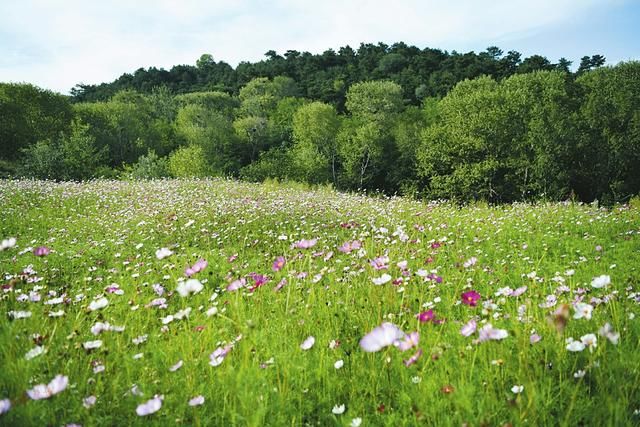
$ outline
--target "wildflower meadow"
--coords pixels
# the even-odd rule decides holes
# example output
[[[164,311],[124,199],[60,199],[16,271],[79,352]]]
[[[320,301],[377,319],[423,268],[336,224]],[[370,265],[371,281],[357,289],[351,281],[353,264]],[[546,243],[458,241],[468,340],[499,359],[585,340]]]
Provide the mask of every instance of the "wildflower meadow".
[[[604,208],[592,204],[548,203],[503,205],[430,203],[401,198],[339,193],[325,187],[312,188],[274,183],[253,184],[217,179],[190,180],[55,182],[22,180],[0,181],[0,426],[128,425],[251,426],[367,426],[640,425],[640,208],[634,203]]]

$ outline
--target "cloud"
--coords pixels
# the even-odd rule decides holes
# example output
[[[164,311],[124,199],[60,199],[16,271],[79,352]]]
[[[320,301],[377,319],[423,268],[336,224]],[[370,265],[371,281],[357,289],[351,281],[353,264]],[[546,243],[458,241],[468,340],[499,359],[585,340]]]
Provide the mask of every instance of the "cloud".
[[[44,87],[65,92],[79,82],[93,84],[113,80],[123,73],[150,66],[169,68],[173,65],[186,63],[193,64],[202,53],[212,53],[214,58],[235,65],[242,60],[253,61],[262,59],[265,52],[272,49],[282,53],[290,49],[316,53],[348,44],[355,48],[362,42],[404,42],[422,47],[434,47],[460,51],[485,47],[535,35],[550,27],[562,25],[594,10],[621,1],[585,0],[495,0],[479,1],[471,0],[441,1],[431,0],[385,1],[341,0],[309,1],[287,0],[258,1],[186,0],[181,1],[165,0],[90,2],[78,0],[24,0],[5,4],[0,21],[0,48],[4,53],[0,63],[0,81],[29,81]]]

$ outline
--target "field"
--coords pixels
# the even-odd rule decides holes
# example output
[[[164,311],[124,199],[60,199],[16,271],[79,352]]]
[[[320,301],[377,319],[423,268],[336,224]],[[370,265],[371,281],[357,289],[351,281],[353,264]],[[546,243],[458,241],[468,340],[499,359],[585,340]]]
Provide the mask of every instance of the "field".
[[[578,204],[521,204],[493,207],[480,204],[467,206],[338,193],[326,188],[308,189],[272,183],[258,185],[219,180],[142,182],[98,181],[78,184],[31,181],[0,181],[0,239],[4,239],[0,256],[0,425],[37,425],[292,425],[348,426],[391,425],[640,425],[640,213],[636,205],[604,208]]]

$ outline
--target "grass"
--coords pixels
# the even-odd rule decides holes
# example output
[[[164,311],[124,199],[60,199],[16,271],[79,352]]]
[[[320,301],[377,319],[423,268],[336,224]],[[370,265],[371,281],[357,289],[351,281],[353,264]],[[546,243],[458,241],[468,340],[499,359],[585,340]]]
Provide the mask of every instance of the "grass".
[[[640,421],[640,270],[640,211],[635,207],[598,208],[579,204],[520,204],[497,207],[456,205],[336,193],[326,188],[312,190],[275,183],[266,186],[218,180],[55,183],[34,181],[0,181],[0,238],[17,237],[17,246],[1,252],[0,337],[0,399],[11,399],[11,409],[0,416],[1,425],[251,425],[296,425],[347,426],[360,417],[363,425],[637,425]],[[370,354],[358,345],[364,336],[385,321],[407,332],[419,331],[421,356],[409,367],[404,364],[418,349],[402,352],[392,345]],[[193,276],[205,286],[202,292],[182,298],[176,291],[185,269],[202,257],[209,265]],[[38,384],[48,384],[58,373],[69,377],[69,387],[48,399],[31,400],[25,392]],[[461,327],[474,318],[479,329],[489,323],[509,334],[505,339],[478,342],[478,331],[468,338],[460,334]],[[597,335],[597,346],[578,352],[567,351],[567,338],[579,339],[590,333]],[[163,407],[151,415],[137,416],[136,407],[161,394]],[[573,319],[578,300],[594,306],[591,319]],[[126,327],[122,332],[108,331],[96,336],[90,330],[98,321]],[[549,320],[566,303],[570,313],[564,330]],[[461,293],[474,289],[482,296],[476,307],[461,304]],[[209,365],[211,352],[233,345],[219,367]],[[617,345],[597,333],[606,322],[620,335]],[[442,322],[420,322],[415,315],[431,308]],[[268,276],[269,281],[252,292],[250,272]],[[389,259],[387,270],[374,270],[369,260],[386,255]],[[338,247],[354,240],[362,241],[362,249],[343,254]],[[231,281],[245,277],[247,286],[233,293],[225,290]],[[593,278],[608,274],[612,282],[604,288],[591,287]],[[104,296],[109,302],[105,309],[89,311],[89,303]],[[163,325],[162,319],[190,308],[188,316]],[[293,246],[302,239],[317,239],[317,245],[304,250]],[[46,352],[28,361],[24,356],[39,343]],[[386,273],[396,281],[377,286],[371,281]],[[272,271],[273,261],[283,255],[287,262],[280,271]],[[85,351],[83,343],[102,339],[102,347]],[[521,296],[511,296],[503,289],[527,286]],[[11,319],[10,311],[31,311],[29,318]],[[316,339],[313,347],[305,351],[299,347],[309,335]],[[43,245],[51,250],[47,256],[35,256],[32,249]],[[154,253],[164,246],[174,254],[161,260]],[[166,309],[148,305],[157,298],[166,298]],[[97,404],[85,409],[82,399],[95,395]],[[193,407],[186,403],[200,394],[205,404]],[[553,306],[541,307],[552,294],[557,300]],[[168,369],[181,359],[184,365],[174,373]],[[333,414],[332,409],[345,404],[344,414]],[[540,343],[529,343],[534,332],[541,337]],[[147,334],[147,340],[137,345],[132,340]],[[406,273],[395,264],[407,260]],[[525,388],[517,394],[510,389],[518,384]],[[158,296],[158,283],[166,292]]]

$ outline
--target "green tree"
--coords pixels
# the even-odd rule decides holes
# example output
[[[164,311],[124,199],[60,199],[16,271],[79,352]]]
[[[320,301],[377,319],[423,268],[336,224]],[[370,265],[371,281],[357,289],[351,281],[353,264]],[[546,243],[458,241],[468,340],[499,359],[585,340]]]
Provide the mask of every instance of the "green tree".
[[[337,159],[338,155],[337,136],[340,126],[340,120],[334,107],[321,102],[314,102],[303,106],[298,109],[293,119],[293,134],[295,145],[293,158],[308,159],[317,155],[318,161],[313,163],[313,173],[310,169],[305,172],[306,176],[312,178],[317,181],[319,179],[314,177],[323,177],[330,176],[336,186],[337,182]],[[298,162],[299,165],[310,164],[308,160]]]
[[[180,178],[187,177],[204,177],[212,175],[212,171],[205,157],[204,149],[198,145],[190,145],[188,146],[179,148],[169,156],[168,165],[168,169],[172,176]]]

